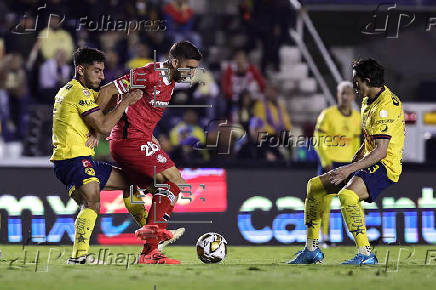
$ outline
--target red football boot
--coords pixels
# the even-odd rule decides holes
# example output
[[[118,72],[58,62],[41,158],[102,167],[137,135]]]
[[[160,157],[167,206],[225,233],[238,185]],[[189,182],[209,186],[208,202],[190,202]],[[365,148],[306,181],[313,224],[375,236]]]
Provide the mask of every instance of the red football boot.
[[[139,239],[137,240],[157,239],[160,243],[160,241],[164,241],[172,239],[174,237],[172,232],[168,230],[164,229],[159,229],[158,225],[144,225],[143,227],[135,231],[135,236]]]
[[[180,264],[179,260],[169,258],[163,254],[164,253],[159,252],[157,248],[153,247],[155,249],[152,249],[152,246],[148,244],[144,244],[144,247],[140,255],[138,262],[138,264]]]

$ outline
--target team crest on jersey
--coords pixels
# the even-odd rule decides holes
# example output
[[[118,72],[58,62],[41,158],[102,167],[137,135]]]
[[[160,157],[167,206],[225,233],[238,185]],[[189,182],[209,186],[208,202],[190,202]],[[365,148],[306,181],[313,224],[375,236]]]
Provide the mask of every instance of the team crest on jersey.
[[[167,158],[161,154],[158,154],[157,157],[157,161],[161,163],[163,163],[167,162]]]
[[[92,168],[85,168],[85,173],[88,175],[95,176],[95,170]]]
[[[88,89],[85,88],[83,89],[83,93],[86,97],[90,97],[91,94],[90,93]]]

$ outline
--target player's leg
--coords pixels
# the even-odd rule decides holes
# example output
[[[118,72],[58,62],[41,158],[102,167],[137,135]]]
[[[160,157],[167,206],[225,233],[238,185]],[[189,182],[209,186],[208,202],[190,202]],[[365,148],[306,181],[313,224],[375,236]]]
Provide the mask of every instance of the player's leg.
[[[323,247],[327,247],[329,243],[329,226],[330,212],[331,202],[334,195],[330,194],[329,194],[324,197],[322,208],[321,219],[321,228],[322,242],[323,242],[325,246]]]
[[[306,247],[301,251],[297,253],[296,257],[288,262],[290,264],[308,264],[321,262],[324,257],[318,246],[319,242],[319,237],[322,209],[323,211],[324,198],[329,194],[334,194],[338,192],[341,187],[330,183],[330,176],[328,172],[324,174],[310,179],[307,184],[307,193],[305,201],[305,224],[307,228],[307,234]]]
[[[360,202],[369,198],[369,193],[363,179],[358,176],[354,176],[345,187],[339,191],[338,195],[341,203],[341,209],[343,217],[349,230],[353,235],[356,244],[358,248],[358,254],[352,259],[344,263],[347,264],[374,264],[378,262],[375,256],[371,251],[370,245],[367,234],[366,229],[363,209]]]
[[[137,224],[141,227],[145,225],[148,214],[145,208],[144,204],[142,200],[139,196],[141,194],[136,185],[133,185],[134,190],[132,196],[130,194],[130,182],[126,174],[121,169],[114,167],[104,189],[107,190],[123,190],[123,200],[126,208],[131,215],[134,219]]]
[[[307,241],[306,246],[310,251],[318,247],[319,235],[321,223],[322,214],[324,202],[325,197],[329,194],[334,194],[339,191],[340,187],[330,183],[330,177],[329,173],[325,173],[325,174],[315,177],[309,180],[307,184],[307,193],[305,201],[305,224],[307,227]]]
[[[80,211],[76,218],[75,225],[75,232],[71,262],[85,263],[86,257],[89,251],[89,241],[94,228],[96,219],[100,209],[100,193],[99,182],[95,181],[91,181],[85,184],[84,184],[74,191],[72,195],[72,198],[77,201],[80,208]]]

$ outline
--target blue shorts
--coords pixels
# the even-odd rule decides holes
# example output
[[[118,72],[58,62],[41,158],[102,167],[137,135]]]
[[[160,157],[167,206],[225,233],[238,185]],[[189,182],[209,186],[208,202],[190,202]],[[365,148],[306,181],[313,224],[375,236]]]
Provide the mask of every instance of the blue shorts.
[[[364,201],[369,202],[374,202],[379,194],[385,189],[391,185],[395,183],[387,177],[387,172],[386,167],[380,162],[379,162],[366,169],[365,168],[355,172],[354,175],[362,178],[366,186],[367,190],[369,194],[369,198]]]
[[[70,196],[75,189],[89,182],[94,181],[99,182],[100,190],[104,188],[109,178],[112,171],[112,166],[109,164],[104,162],[94,161],[91,156],[81,156],[63,160],[54,161],[54,172],[56,177],[65,185]]]
[[[333,169],[343,166],[347,165],[350,163],[348,162],[332,162],[332,165]],[[320,162],[318,164],[318,175],[321,175],[328,172],[325,168],[322,168],[322,166]]]

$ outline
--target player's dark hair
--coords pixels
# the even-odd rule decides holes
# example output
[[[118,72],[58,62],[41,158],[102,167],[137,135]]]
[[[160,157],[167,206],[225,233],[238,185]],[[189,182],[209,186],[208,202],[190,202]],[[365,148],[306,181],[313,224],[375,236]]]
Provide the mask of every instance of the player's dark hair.
[[[363,79],[367,78],[370,80],[368,84],[371,87],[381,87],[385,84],[384,77],[384,67],[378,63],[373,59],[369,58],[367,59],[363,59],[355,60],[352,67],[355,71],[357,76]]]
[[[95,62],[103,62],[105,61],[105,57],[104,53],[97,49],[93,48],[79,48],[74,52],[73,57],[75,66],[80,65],[91,65]]]
[[[188,41],[181,41],[176,43],[170,48],[169,55],[171,57],[180,60],[192,59],[196,60],[200,60],[202,59],[202,55],[198,48]]]

